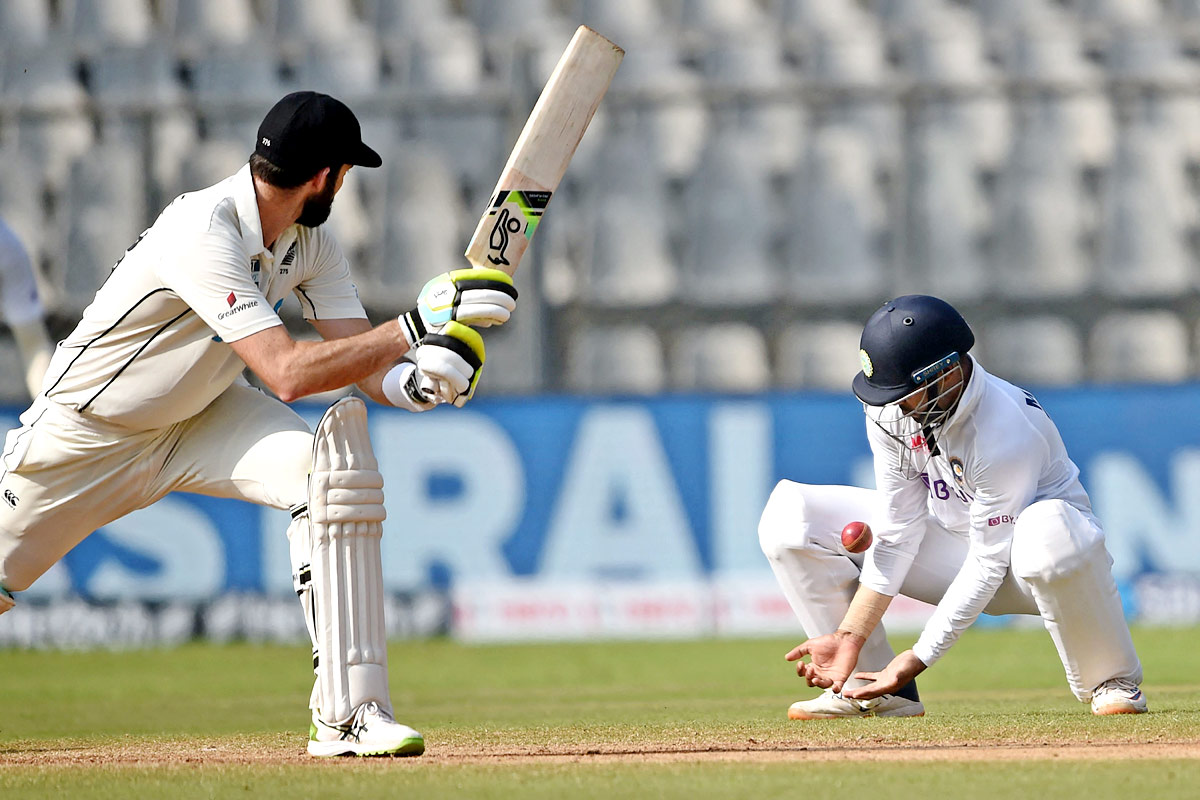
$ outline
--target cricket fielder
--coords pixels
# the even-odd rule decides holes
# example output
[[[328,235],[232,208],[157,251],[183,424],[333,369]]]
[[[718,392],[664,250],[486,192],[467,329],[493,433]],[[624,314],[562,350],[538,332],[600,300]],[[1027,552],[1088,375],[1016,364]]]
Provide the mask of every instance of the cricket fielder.
[[[788,716],[794,719],[923,715],[914,678],[941,658],[980,613],[1040,615],[1059,653],[1071,691],[1098,715],[1146,712],[1148,703],[1139,688],[1143,673],[1123,613],[1101,527],[1055,426],[1033,395],[987,372],[968,352],[975,342],[973,332],[955,309],[938,298],[913,294],[887,302],[868,319],[861,338],[861,370],[852,387],[865,409],[877,489],[806,485],[781,480],[770,497],[759,524],[760,544],[809,639],[785,655],[809,685],[826,689],[819,697],[791,705]],[[937,605],[914,647],[894,657],[879,619],[897,593]],[[866,553],[852,555],[841,545],[841,527],[853,520],[868,521],[876,534]]]
[[[175,490],[238,499],[292,511],[289,539],[294,581],[312,638],[314,673],[309,750],[313,755],[418,755],[425,749],[422,734],[394,720],[388,685],[380,545],[384,487],[367,435],[365,406],[359,399],[343,398],[328,410],[314,432],[283,402],[354,384],[375,401],[420,412],[444,402],[460,406],[472,396],[485,358],[482,338],[472,327],[505,323],[515,306],[516,293],[507,274],[488,270],[464,270],[437,276],[424,287],[413,311],[375,327],[368,322],[339,245],[322,225],[350,166],[379,167],[380,155],[362,142],[360,124],[348,107],[328,95],[300,91],[283,98],[265,115],[249,164],[219,184],[176,198],[118,262],[73,333],[57,346],[40,394],[5,441],[0,485],[0,612],[13,607],[12,592],[22,591],[92,531]],[[276,312],[287,295],[294,295],[322,341],[294,341]],[[253,388],[241,376],[247,365],[279,399]]]
[[[28,253],[14,231],[0,219],[0,313],[10,329],[22,360],[25,384],[31,396],[37,395],[53,351],[53,344],[47,331],[44,316],[44,309],[39,294],[33,266]]]

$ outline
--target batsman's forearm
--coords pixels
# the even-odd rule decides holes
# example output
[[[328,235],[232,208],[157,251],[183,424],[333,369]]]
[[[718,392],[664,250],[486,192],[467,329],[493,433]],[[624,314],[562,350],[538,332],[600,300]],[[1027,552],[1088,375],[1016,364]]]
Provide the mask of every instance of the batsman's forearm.
[[[877,626],[893,598],[860,585],[838,629],[838,633],[845,633],[859,637],[865,641]]]

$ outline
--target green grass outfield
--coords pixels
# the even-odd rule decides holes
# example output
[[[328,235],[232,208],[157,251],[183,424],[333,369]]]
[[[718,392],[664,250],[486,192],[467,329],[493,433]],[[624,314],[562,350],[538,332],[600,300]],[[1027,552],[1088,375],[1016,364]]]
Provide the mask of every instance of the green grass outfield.
[[[310,675],[306,647],[194,645],[172,650],[71,653],[0,651],[0,798],[115,798],[622,797],[933,797],[1010,798],[1016,792],[1051,797],[1200,797],[1200,680],[1196,675],[1200,629],[1137,629],[1134,637],[1145,666],[1152,714],[1094,719],[1069,693],[1051,642],[1042,630],[971,630],[946,658],[920,680],[926,718],[788,722],[786,705],[811,694],[781,657],[795,640],[769,640],[469,646],[446,641],[399,642],[390,649],[392,696],[400,718],[425,732],[429,752],[422,759],[309,759],[303,754]]]

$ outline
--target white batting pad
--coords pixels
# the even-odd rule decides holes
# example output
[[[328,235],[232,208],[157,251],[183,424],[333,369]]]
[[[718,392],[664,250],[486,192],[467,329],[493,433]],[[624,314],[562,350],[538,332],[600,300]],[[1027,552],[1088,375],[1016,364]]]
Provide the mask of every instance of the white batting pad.
[[[316,682],[313,701],[325,723],[335,725],[348,723],[358,705],[373,700],[390,711],[380,540],[385,512],[383,504],[383,481],[368,438],[365,403],[356,398],[343,398],[328,409],[316,428],[309,486],[308,528],[311,540],[311,606]]]

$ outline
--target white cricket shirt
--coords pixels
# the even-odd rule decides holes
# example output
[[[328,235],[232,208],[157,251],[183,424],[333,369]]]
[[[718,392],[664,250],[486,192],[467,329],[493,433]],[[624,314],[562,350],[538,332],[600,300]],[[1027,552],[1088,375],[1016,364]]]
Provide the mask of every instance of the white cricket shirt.
[[[201,411],[242,375],[245,365],[227,343],[283,323],[276,312],[289,293],[297,296],[306,319],[366,318],[345,258],[333,237],[325,229],[290,225],[269,250],[265,247],[252,177],[247,165],[235,175],[211,187],[176,198],[119,261],[70,336],[59,343],[48,371],[46,396],[63,405],[133,430],[147,430],[177,423]]]
[[[965,535],[969,541],[968,556],[912,650],[927,666],[939,659],[965,629],[972,624],[996,592],[1008,571],[1014,523],[1021,511],[1039,500],[1060,499],[1092,517],[1090,501],[1080,482],[1078,467],[1070,460],[1058,430],[1032,394],[988,373],[977,362],[958,406],[936,436],[937,450],[918,479],[906,480],[897,469],[897,444],[868,419],[866,424],[873,454],[878,499],[876,543],[867,555],[861,577],[862,584],[885,595],[896,596],[915,557],[930,516],[947,529]]]

